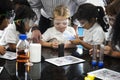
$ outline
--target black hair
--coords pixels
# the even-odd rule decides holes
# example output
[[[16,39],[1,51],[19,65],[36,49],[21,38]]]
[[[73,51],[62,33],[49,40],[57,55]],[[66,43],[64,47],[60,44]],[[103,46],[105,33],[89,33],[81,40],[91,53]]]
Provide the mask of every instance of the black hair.
[[[25,23],[24,25],[25,19],[33,19],[36,15],[34,11],[29,7],[25,5],[23,5],[21,6],[15,11],[16,15],[15,17],[15,21],[19,21],[20,25],[17,25],[16,23],[17,28],[16,26],[16,30],[23,34],[26,32],[25,29]]]
[[[13,5],[11,1],[9,0],[1,0],[0,3],[0,25],[2,22],[7,16],[9,12],[9,11],[13,10]]]
[[[30,8],[30,5],[28,1],[26,0],[13,0],[13,4],[16,5],[16,4],[29,6]]]
[[[120,49],[120,12],[119,12],[116,17],[116,19],[113,25],[112,30],[112,45],[114,49],[116,45],[118,45]]]
[[[103,8],[99,6],[94,6],[94,5],[89,3],[85,3],[85,4],[80,5],[75,15],[74,14],[74,19],[77,18],[79,20],[86,20],[90,22],[93,21],[90,19],[95,18],[99,25],[100,24],[102,28],[106,33],[107,31],[107,30],[109,27],[108,23],[107,25],[103,18],[105,17],[105,14]]]

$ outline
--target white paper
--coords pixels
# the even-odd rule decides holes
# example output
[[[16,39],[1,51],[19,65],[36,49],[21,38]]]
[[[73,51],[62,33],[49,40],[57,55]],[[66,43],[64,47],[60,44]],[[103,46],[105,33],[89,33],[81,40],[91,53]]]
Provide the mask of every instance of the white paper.
[[[0,58],[9,59],[7,60],[12,60],[17,58],[17,56],[15,52],[5,51],[7,52],[3,55],[0,55]]]
[[[31,43],[30,46],[30,62],[40,62],[41,60],[41,44],[35,43]]]
[[[58,66],[62,66],[72,64],[83,62],[85,61],[85,60],[72,56],[63,56],[65,57],[60,57],[48,59],[44,60],[46,61],[53,64]]]
[[[88,74],[92,74],[96,76],[94,77],[96,77],[103,80],[120,80],[120,73],[109,69],[104,68],[102,69],[101,69],[94,71],[88,73]]]
[[[0,67],[0,74],[2,72],[3,68],[4,67]]]

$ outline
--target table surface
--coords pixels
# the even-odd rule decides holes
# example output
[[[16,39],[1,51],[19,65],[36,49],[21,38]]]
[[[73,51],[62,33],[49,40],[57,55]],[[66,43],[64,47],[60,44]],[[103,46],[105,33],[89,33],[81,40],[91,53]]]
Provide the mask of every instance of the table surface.
[[[84,80],[84,78],[88,72],[93,71],[99,69],[96,65],[96,67],[93,67],[91,64],[91,59],[90,54],[89,56],[87,52],[84,52],[83,55],[77,57],[84,59],[85,60],[86,60],[85,62],[81,63],[74,64],[60,67],[58,67],[54,65],[44,61],[37,63],[33,63],[33,66],[31,66],[30,65],[29,70],[27,74],[28,79],[26,80]],[[17,80],[16,75],[15,77],[16,73],[16,60],[10,60],[0,59],[0,66],[3,66],[4,67],[3,71],[0,74],[0,80]],[[120,59],[107,56],[105,56],[104,59],[104,68],[110,69],[115,71],[120,72],[120,65],[119,63]],[[42,54],[46,53],[44,55],[52,53],[56,55],[52,57],[54,57],[57,55],[57,50],[49,49],[45,48],[42,50]],[[69,55],[75,51],[71,49],[69,49],[68,52],[65,52],[66,55],[66,53],[68,54],[69,52]],[[48,58],[48,55],[47,57],[45,56],[45,58]],[[53,56],[49,56],[51,57]]]

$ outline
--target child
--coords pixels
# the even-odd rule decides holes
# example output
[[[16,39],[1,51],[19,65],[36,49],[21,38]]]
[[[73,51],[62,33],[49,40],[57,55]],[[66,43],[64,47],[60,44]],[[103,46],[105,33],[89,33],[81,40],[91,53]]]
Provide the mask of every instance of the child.
[[[10,12],[12,11],[13,7],[12,6],[12,2],[9,0],[1,0],[0,3],[0,30],[5,30],[3,29],[7,27],[9,23],[10,17],[12,17],[12,16],[8,14],[12,14]],[[0,54],[4,54],[6,50],[4,46],[0,45]]]
[[[84,48],[88,49],[88,50],[92,48],[92,45],[96,43],[99,44],[103,43],[105,39],[105,32],[107,32],[107,30],[109,27],[109,25],[108,25],[104,22],[103,17],[105,16],[104,11],[102,7],[95,6],[89,3],[85,3],[87,4],[80,5],[78,9],[76,14],[75,15],[75,19],[76,17],[79,21],[82,27],[84,27],[84,36],[83,40],[79,38],[75,38],[77,39],[70,41],[74,44],[79,44],[83,46]]]
[[[35,14],[31,8],[27,6],[24,5],[22,6],[16,9],[18,10],[14,11],[16,12],[15,21],[14,20],[15,24],[13,23],[14,24],[9,24],[9,26],[5,29],[4,34],[1,39],[0,41],[0,45],[1,44],[5,46],[7,46],[10,51],[15,51],[16,49],[16,45],[18,41],[19,37],[19,34],[26,34],[26,32],[28,32],[30,28],[29,26],[34,22],[33,19],[34,21]]]
[[[42,36],[42,40],[41,42],[42,46],[54,48],[58,48],[58,46],[60,43],[64,43],[64,48],[70,48],[75,47],[75,45],[70,43],[69,39],[70,40],[75,38],[73,37],[77,34],[75,34],[75,30],[71,27],[69,25],[69,21],[70,13],[68,9],[68,8],[63,5],[60,5],[56,7],[53,12],[53,25],[55,26],[48,29],[46,29],[48,30],[44,32]]]

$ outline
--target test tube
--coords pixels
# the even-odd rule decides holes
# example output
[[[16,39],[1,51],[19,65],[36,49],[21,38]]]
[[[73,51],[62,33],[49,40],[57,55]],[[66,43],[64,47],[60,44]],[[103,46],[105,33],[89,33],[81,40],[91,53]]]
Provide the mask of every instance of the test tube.
[[[103,58],[104,60],[104,45],[102,44],[101,43],[100,48],[99,58],[98,67],[101,68],[104,66]]]
[[[97,44],[95,44],[94,43],[93,48],[92,61],[92,66],[96,66],[97,64]]]
[[[62,44],[59,44],[58,49],[58,57],[60,57],[64,56],[64,43],[60,43]]]

